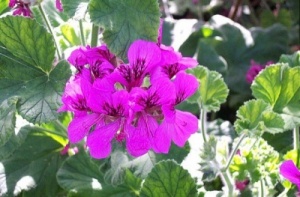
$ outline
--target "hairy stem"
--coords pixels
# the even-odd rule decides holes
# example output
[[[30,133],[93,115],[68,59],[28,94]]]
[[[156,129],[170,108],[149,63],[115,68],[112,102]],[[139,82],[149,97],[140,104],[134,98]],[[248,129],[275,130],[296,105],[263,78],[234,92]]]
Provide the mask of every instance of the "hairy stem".
[[[228,191],[227,190],[228,194],[225,196],[232,197],[233,195],[234,188],[233,184],[233,180],[229,172],[229,170],[224,171],[222,172],[221,170],[221,177],[223,180],[225,184]]]
[[[45,22],[47,27],[53,38],[57,53],[58,59],[61,60],[62,58],[61,51],[57,40],[55,35],[51,24],[41,4],[41,2],[38,6],[40,12],[42,17]]]
[[[84,47],[86,44],[84,34],[83,24],[82,20],[83,19],[79,20],[80,34],[81,39],[81,43]]]
[[[206,122],[206,113],[205,109],[202,108],[200,103],[199,107],[200,105],[201,114],[200,112],[201,129],[202,137],[204,142],[207,142],[206,134],[206,130],[205,126]]]
[[[240,137],[240,138],[234,149],[232,151],[230,155],[226,165],[224,169],[224,171],[227,171],[231,163],[233,158],[237,151],[240,145],[246,136],[246,135],[244,132]]]
[[[261,197],[265,197],[264,190],[264,182],[263,177],[260,181],[260,195]]]
[[[99,31],[99,27],[93,24],[92,29],[91,45],[91,47],[93,47],[97,46],[98,42]]]
[[[299,134],[299,127],[295,127],[293,131],[293,135],[294,147],[295,152],[296,150],[297,156],[297,164],[295,165],[298,165],[299,157],[300,144],[299,139],[300,141]]]

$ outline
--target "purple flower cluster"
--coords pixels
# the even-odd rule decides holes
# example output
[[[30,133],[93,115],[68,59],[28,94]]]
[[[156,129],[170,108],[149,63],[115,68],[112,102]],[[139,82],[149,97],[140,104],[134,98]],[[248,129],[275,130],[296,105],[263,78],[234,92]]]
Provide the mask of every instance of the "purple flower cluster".
[[[272,62],[274,61],[269,61],[263,65],[262,65],[258,63],[253,60],[250,61],[251,65],[249,69],[246,74],[246,81],[250,84],[252,83],[255,78],[259,73],[262,70],[267,66],[274,63]]]
[[[26,17],[32,17],[32,12],[30,8],[30,6],[34,5],[36,1],[28,0],[10,0],[9,3],[9,7],[14,9],[13,15],[22,15]],[[61,2],[61,0],[56,0],[55,4],[58,11],[62,12],[63,10]]]
[[[111,151],[111,145],[112,141],[126,144],[127,151],[133,156],[140,156],[152,150],[158,153],[168,153],[172,141],[180,147],[184,146],[190,135],[198,131],[198,119],[193,114],[175,109],[175,106],[182,102],[198,90],[198,80],[193,76],[184,72],[186,69],[196,66],[197,62],[191,58],[182,57],[180,53],[176,52],[172,48],[159,44],[147,41],[138,40],[130,45],[128,52],[128,64],[124,62],[111,53],[105,45],[93,48],[87,47],[81,47],[73,51],[68,60],[77,69],[77,73],[67,83],[62,100],[63,104],[59,111],[70,111],[74,113],[74,117],[68,128],[68,136],[71,143],[76,143],[87,137],[86,143],[92,157],[97,158],[103,158],[108,157]]]

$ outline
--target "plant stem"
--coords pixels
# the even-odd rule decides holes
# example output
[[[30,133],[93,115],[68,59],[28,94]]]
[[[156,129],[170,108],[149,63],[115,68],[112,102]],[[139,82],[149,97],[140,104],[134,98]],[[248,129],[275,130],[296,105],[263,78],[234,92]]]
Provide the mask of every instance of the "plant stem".
[[[40,12],[49,30],[49,31],[51,34],[53,38],[57,53],[58,59],[61,60],[62,58],[62,57],[59,45],[58,46],[58,42],[54,33],[53,29],[49,20],[41,4],[41,2],[38,6]]]
[[[83,19],[79,20],[80,34],[81,39],[81,43],[84,47],[86,45],[84,36],[84,32],[82,20]]]
[[[233,181],[230,174],[228,170],[221,172],[221,176],[223,180],[225,183],[226,187],[228,190],[228,195],[226,196],[231,197],[233,196],[234,187],[233,186]]]
[[[264,181],[262,178],[260,181],[260,195],[261,197],[265,197],[264,192]]]
[[[257,26],[260,24],[259,20],[255,14],[255,11],[252,6],[250,2],[248,1],[250,0],[246,0],[246,4],[247,3],[250,10],[250,16],[256,27]]]
[[[298,165],[299,157],[300,143],[299,141],[300,139],[299,136],[300,138],[299,133],[299,128],[300,127],[296,126],[293,131],[294,148],[295,152],[296,150],[297,158],[296,156],[297,160],[295,161],[297,161],[296,165]]]
[[[230,155],[226,165],[224,169],[224,171],[227,171],[231,163],[233,158],[237,151],[240,145],[246,136],[246,133],[243,133],[240,137],[240,138],[234,149],[232,151]]]
[[[199,104],[201,112],[200,114],[200,118],[201,124],[200,122],[201,126],[201,131],[204,143],[205,142],[207,142],[205,126],[206,122],[206,112],[201,106],[201,104]]]
[[[99,31],[99,27],[93,24],[92,29],[91,45],[91,47],[93,47],[97,46],[98,40]]]

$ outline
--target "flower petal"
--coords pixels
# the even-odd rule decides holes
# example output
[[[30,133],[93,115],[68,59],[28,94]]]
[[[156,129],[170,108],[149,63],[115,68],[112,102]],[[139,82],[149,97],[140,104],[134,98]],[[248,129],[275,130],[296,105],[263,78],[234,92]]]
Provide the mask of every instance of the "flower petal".
[[[146,114],[143,114],[139,119],[136,127],[130,127],[128,130],[128,138],[126,142],[127,149],[129,153],[133,156],[137,157],[147,153],[152,146],[154,134],[157,128],[158,128],[158,124],[156,120],[151,116]]]
[[[87,141],[87,146],[89,147],[90,153],[93,158],[100,159],[108,157],[111,151],[111,141],[114,137],[118,130],[120,126],[120,121],[118,120],[116,121],[115,121],[110,124],[104,126],[97,129],[88,136]]]
[[[192,114],[188,112],[184,112],[179,110],[176,110],[176,116],[174,126],[174,131],[170,131],[171,137],[175,144],[181,147],[183,147],[187,140],[189,139],[190,135],[198,131],[198,119]]]
[[[280,167],[280,174],[294,184],[296,184],[299,189],[300,189],[300,172],[298,168],[296,166],[292,160],[287,160],[282,163]]]
[[[135,71],[141,73],[141,76],[149,72],[160,62],[161,58],[161,53],[159,47],[153,42],[146,41],[140,40],[136,40],[138,41],[133,42],[130,47],[128,51],[128,59],[130,64]]]
[[[198,88],[199,84],[197,80],[194,76],[181,71],[176,76],[174,83],[176,91],[176,104],[178,104],[185,100],[187,98],[195,93]]]
[[[162,153],[167,154],[169,151],[171,144],[171,138],[170,131],[171,133],[174,129],[174,125],[166,122],[165,120],[157,129],[154,136],[153,145],[153,150],[157,153]]]
[[[71,123],[69,124],[68,129],[68,137],[71,143],[76,143],[83,139],[88,133],[90,129],[93,125],[97,123],[97,121],[101,121],[100,115],[98,114],[87,114],[89,115],[74,117]]]

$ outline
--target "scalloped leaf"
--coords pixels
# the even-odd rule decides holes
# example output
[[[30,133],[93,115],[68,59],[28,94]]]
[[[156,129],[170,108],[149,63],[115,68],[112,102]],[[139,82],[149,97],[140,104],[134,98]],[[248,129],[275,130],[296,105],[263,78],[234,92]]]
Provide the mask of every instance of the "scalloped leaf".
[[[222,77],[219,73],[215,71],[211,71],[206,68],[202,66],[199,66],[189,71],[194,75],[195,75],[198,80],[200,83],[199,89],[197,93],[191,97],[188,101],[194,103],[200,103],[205,110],[210,112],[211,111],[217,111],[220,109],[220,105],[225,102],[229,92],[229,90]]]
[[[141,39],[145,40],[156,41],[157,39],[159,23],[159,15],[160,17],[159,6],[157,0],[139,1],[141,0],[91,0],[89,7],[89,11],[92,22],[100,26],[104,27],[103,39],[111,51],[121,58],[126,59],[127,55],[127,51],[130,45],[134,40]]]
[[[16,98],[11,98],[9,99],[4,101],[0,106],[0,147],[6,143],[12,135],[14,132],[16,120],[16,106],[18,99]]]
[[[2,160],[0,164],[0,195],[15,196],[23,192],[22,196],[26,197],[35,196],[42,196],[49,197],[56,196],[60,190],[60,188],[56,181],[56,172],[61,164],[63,159],[60,153],[60,151],[64,146],[53,138],[54,137],[59,138],[59,136],[51,135],[42,131],[42,130],[36,127],[27,126],[22,128],[19,132],[23,132],[28,133],[26,138],[20,146],[16,149],[12,155]]]
[[[178,164],[174,161],[170,160],[168,160],[157,163],[149,174],[145,181],[141,190],[140,197],[152,197],[169,196],[180,197],[182,196],[189,197],[193,196],[194,197],[197,195],[196,185],[193,179],[189,173]]]
[[[260,73],[255,79],[251,87],[254,97],[261,99],[272,106],[272,110],[277,113],[280,114],[285,121],[285,130],[292,129],[295,127],[300,125],[300,85],[299,81],[300,77],[300,68],[299,66],[291,68],[286,65],[288,64],[278,64],[271,66],[269,66]]]
[[[100,171],[99,167],[95,161],[88,155],[84,151],[80,151],[80,152],[73,156],[68,158],[63,164],[57,173],[57,180],[59,185],[64,189],[68,191],[72,190],[72,192],[76,193],[82,191],[90,191],[91,193],[99,191],[102,189],[102,184],[104,181],[103,176],[105,175]]]
[[[41,124],[41,123],[56,119],[58,114],[57,111],[61,104],[61,96],[64,89],[64,85],[70,76],[71,72],[68,64],[65,60],[60,62],[55,66],[53,65],[54,57],[54,47],[52,39],[49,33],[34,20],[21,17],[14,17],[9,16],[0,19],[0,87],[1,91],[0,98],[0,103],[11,97],[17,97],[19,101],[17,108],[18,113],[29,122]]]
[[[75,20],[79,20],[84,18],[88,8],[89,0],[71,0],[73,1],[67,0],[61,0],[63,5],[63,9],[69,17],[75,19]]]
[[[300,51],[295,52],[294,54],[290,55],[285,54],[281,55],[280,60],[279,58],[279,63],[286,63],[291,67],[300,66]]]
[[[253,135],[260,136],[265,131],[269,132],[274,134],[279,132],[283,132],[284,126],[284,121],[282,117],[278,114],[272,111],[272,109],[270,105],[262,100],[251,100],[247,102],[246,102],[241,106],[237,112],[237,116],[238,118],[235,122],[234,126],[237,132],[240,134],[243,132],[247,132],[249,135]]]

